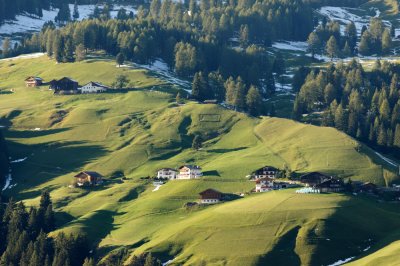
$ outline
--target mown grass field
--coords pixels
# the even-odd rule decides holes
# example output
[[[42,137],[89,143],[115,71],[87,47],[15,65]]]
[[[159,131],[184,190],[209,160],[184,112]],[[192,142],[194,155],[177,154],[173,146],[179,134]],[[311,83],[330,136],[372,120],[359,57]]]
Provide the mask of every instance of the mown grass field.
[[[399,221],[398,206],[377,203],[372,200],[336,194],[316,195],[298,195],[291,190],[255,195],[246,195],[255,186],[245,176],[264,165],[270,165],[280,168],[287,166],[298,174],[310,171],[320,171],[355,180],[371,181],[382,185],[390,183],[395,177],[393,168],[356,141],[335,129],[316,127],[278,118],[250,118],[246,114],[234,112],[215,105],[207,105],[190,102],[180,106],[174,103],[176,89],[142,69],[116,68],[114,62],[94,59],[74,64],[56,64],[44,56],[36,59],[7,61],[0,61],[0,125],[8,126],[5,132],[13,160],[28,157],[25,161],[13,164],[13,187],[5,193],[29,204],[36,204],[41,191],[47,189],[51,191],[60,229],[68,232],[85,232],[100,248],[100,253],[123,246],[129,246],[134,254],[150,250],[165,260],[176,257],[174,264],[209,265],[265,265],[268,261],[279,265],[325,265],[350,256],[364,255],[362,251],[369,243],[387,245],[386,236],[394,232]],[[134,89],[124,92],[89,95],[56,96],[44,86],[40,88],[25,88],[23,79],[30,75],[37,75],[47,80],[68,75],[83,84],[91,80],[110,84],[120,72],[128,76]],[[169,182],[154,193],[152,184],[140,177],[152,176],[159,167],[176,167],[185,163],[198,164],[204,169],[204,176],[201,180]],[[187,210],[182,206],[187,202],[197,200],[199,191],[212,187],[226,193],[246,194],[245,198],[211,207]],[[98,171],[108,179],[104,186],[86,190],[68,188],[75,173],[83,170]],[[190,148],[194,134],[201,134],[206,141],[202,150],[196,152]],[[57,115],[61,110],[65,114],[61,119]]]

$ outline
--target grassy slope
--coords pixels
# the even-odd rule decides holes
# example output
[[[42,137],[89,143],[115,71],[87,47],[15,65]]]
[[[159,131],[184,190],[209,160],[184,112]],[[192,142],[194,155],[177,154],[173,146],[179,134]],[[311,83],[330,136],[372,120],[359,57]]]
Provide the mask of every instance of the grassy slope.
[[[273,118],[254,119],[213,105],[202,105],[191,103],[178,107],[171,103],[175,92],[160,80],[149,77],[145,71],[138,69],[117,69],[108,61],[86,61],[81,63],[56,65],[44,57],[38,59],[0,62],[1,87],[6,90],[13,88],[14,93],[0,95],[0,117],[5,116],[12,124],[6,134],[11,143],[10,149],[14,159],[28,157],[26,161],[13,166],[13,178],[18,185],[6,193],[33,204],[37,202],[37,197],[42,189],[51,189],[58,215],[59,225],[66,231],[85,231],[105,249],[126,245],[141,246],[137,252],[150,248],[163,253],[180,254],[178,260],[199,263],[203,260],[219,264],[226,260],[238,264],[256,263],[273,256],[274,261],[278,259],[279,247],[289,241],[297,251],[290,256],[295,261],[299,259],[305,264],[317,262],[333,261],[355,250],[354,246],[364,240],[369,229],[377,242],[382,238],[382,233],[392,229],[373,224],[366,230],[360,230],[358,236],[349,240],[352,249],[338,251],[334,256],[304,238],[315,225],[326,227],[327,218],[346,212],[357,215],[356,208],[338,208],[344,206],[366,206],[364,201],[336,195],[327,195],[304,197],[295,195],[292,190],[254,196],[219,206],[188,212],[181,208],[185,202],[196,200],[198,192],[210,187],[229,193],[249,192],[255,185],[244,178],[248,173],[266,164],[282,168],[285,164],[299,173],[313,170],[324,171],[346,177],[385,183],[382,167],[392,170],[384,162],[357,151],[357,142],[334,129],[310,126],[283,119]],[[25,88],[23,82],[24,76],[39,75],[47,80],[63,76],[70,76],[82,83],[93,80],[110,84],[115,75],[124,71],[130,78],[136,90],[125,93],[71,96],[54,96],[45,88]],[[199,164],[204,168],[205,176],[202,180],[169,182],[154,193],[150,184],[139,180],[139,177],[152,175],[158,167],[174,167],[186,162]],[[103,187],[89,191],[67,188],[74,173],[84,169],[99,171],[111,180]],[[190,149],[192,136],[196,133],[209,134],[203,150],[196,153]],[[63,121],[50,127],[49,117],[57,110],[69,110]],[[215,114],[220,116],[220,122],[199,121],[202,114]],[[121,173],[129,178],[124,182],[111,177]],[[385,213],[385,220],[397,219],[391,212]],[[342,226],[339,219],[332,228]],[[149,91],[154,85],[157,91]],[[271,250],[270,256],[262,256]],[[309,251],[316,251],[312,257]],[[334,237],[327,233],[322,236]],[[358,219],[357,226],[363,224]]]

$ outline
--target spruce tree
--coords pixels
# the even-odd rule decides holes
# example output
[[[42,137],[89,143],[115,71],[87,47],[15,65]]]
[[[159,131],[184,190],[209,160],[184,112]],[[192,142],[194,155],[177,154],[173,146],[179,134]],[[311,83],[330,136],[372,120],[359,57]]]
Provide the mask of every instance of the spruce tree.
[[[192,144],[192,148],[196,150],[198,150],[202,148],[202,140],[201,136],[197,135],[196,135],[193,140]]]
[[[326,45],[326,51],[327,55],[331,58],[331,61],[333,61],[333,58],[338,56],[338,47],[336,38],[333,36],[331,36]]]
[[[400,148],[400,124],[397,124],[395,128],[395,132],[394,136],[393,145],[398,148]]]
[[[256,116],[260,114],[261,107],[262,103],[262,98],[258,90],[255,86],[251,86],[247,94],[246,98],[246,102],[247,108],[250,114],[254,116]]]
[[[316,33],[317,32],[313,32],[315,31],[311,32],[307,40],[308,45],[308,49],[311,53],[313,59],[314,58],[316,53],[320,50],[321,46],[321,41]]]
[[[84,60],[86,56],[86,53],[85,48],[83,44],[80,44],[76,46],[75,53],[76,61],[79,62]]]
[[[124,54],[120,52],[120,53],[117,54],[116,58],[116,62],[119,67],[123,64],[124,64],[125,58]]]

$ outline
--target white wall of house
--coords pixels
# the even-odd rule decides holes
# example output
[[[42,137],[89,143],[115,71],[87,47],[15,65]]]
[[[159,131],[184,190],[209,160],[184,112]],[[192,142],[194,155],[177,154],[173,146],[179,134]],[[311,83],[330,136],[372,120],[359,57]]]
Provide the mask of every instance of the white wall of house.
[[[201,169],[191,169],[187,167],[183,167],[185,168],[180,169],[180,171],[177,177],[177,179],[193,179],[200,178],[202,176],[202,172]]]
[[[82,92],[80,93],[95,93],[106,92],[107,89],[101,86],[87,85],[85,85],[78,89]]]
[[[221,201],[218,199],[202,199],[201,202],[203,204],[215,204]]]
[[[176,179],[177,177],[177,171],[175,171],[171,169],[160,169],[157,173],[157,178],[170,179]]]

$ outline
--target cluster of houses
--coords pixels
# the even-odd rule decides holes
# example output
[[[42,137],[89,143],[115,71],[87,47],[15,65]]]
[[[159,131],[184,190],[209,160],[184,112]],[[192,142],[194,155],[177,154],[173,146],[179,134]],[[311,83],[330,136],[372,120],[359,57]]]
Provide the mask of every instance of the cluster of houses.
[[[202,177],[202,170],[200,166],[194,165],[183,165],[177,169],[167,168],[158,169],[156,178],[160,180],[172,180],[179,179],[183,180],[188,179],[196,179]]]
[[[110,89],[110,88],[98,82],[94,82],[92,81],[80,87],[78,82],[68,77],[64,77],[58,80],[51,80],[50,82],[44,83],[43,79],[35,76],[31,76],[25,79],[25,83],[27,87],[36,87],[45,85],[49,85],[49,89],[54,90],[54,93],[62,95],[75,94],[101,93],[105,92]]]

